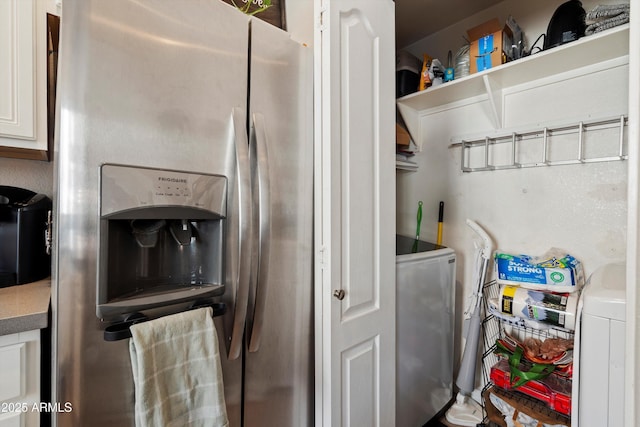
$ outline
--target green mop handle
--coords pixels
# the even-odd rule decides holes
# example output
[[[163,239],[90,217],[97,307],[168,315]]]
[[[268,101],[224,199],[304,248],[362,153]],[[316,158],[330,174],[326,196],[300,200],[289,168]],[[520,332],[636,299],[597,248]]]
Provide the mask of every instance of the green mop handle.
[[[420,234],[421,225],[422,217],[422,210],[423,202],[419,201],[418,205],[417,216],[417,223],[416,236],[416,240],[419,240]]]
[[[418,207],[417,216],[417,220],[416,237],[412,246],[412,253],[417,253],[420,233],[421,224],[422,216],[422,208],[423,202],[419,200]]]

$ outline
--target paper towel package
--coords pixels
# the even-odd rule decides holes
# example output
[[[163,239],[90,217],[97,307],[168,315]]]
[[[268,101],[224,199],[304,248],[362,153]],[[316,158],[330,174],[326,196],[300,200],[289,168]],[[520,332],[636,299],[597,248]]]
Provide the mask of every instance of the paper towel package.
[[[580,289],[584,283],[584,275],[582,264],[572,256],[555,249],[551,249],[545,255],[538,257],[526,255],[514,255],[497,251],[494,257],[498,283],[502,285],[515,285],[530,289],[553,292],[573,292]]]
[[[500,311],[505,314],[544,323],[566,329],[571,330],[575,329],[576,312],[579,294],[545,292],[528,289],[518,286],[507,285],[501,287],[498,302]]]

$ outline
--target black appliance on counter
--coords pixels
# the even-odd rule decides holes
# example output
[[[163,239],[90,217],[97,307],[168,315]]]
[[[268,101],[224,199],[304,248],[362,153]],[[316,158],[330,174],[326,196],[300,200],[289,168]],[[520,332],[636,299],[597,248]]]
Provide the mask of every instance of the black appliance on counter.
[[[0,287],[5,287],[33,282],[48,277],[51,271],[51,258],[48,246],[48,217],[52,207],[52,200],[43,194],[39,194],[26,189],[8,186],[0,186]]]

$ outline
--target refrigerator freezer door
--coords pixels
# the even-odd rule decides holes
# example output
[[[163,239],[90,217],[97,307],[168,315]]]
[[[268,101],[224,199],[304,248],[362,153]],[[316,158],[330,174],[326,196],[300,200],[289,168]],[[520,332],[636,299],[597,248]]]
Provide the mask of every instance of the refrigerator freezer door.
[[[266,298],[261,298],[268,293],[271,238],[271,194],[269,190],[271,186],[267,142],[266,125],[264,116],[260,113],[252,113],[252,143],[251,150],[254,164],[253,179],[254,183],[253,194],[255,204],[254,211],[254,228],[257,235],[253,253],[254,266],[252,280],[252,306],[253,310],[246,325],[250,331],[248,345],[249,352],[255,352],[259,350],[263,334],[262,333],[266,309]],[[258,283],[260,286],[260,298],[256,299]]]
[[[312,232],[313,174],[311,50],[292,41],[286,33],[259,20],[251,20],[251,64],[250,109],[252,132],[253,175],[254,195],[257,203],[269,203],[257,208],[262,216],[255,221],[261,228],[259,246],[255,249],[259,254],[259,264],[254,274],[254,287],[249,306],[245,368],[245,427],[268,427],[305,426],[313,424],[313,352],[312,329]],[[268,169],[263,164],[261,160],[268,159]],[[267,191],[269,197],[257,197]]]
[[[133,426],[133,384],[127,341],[105,342],[103,338],[104,325],[96,316],[96,289],[99,224],[99,169],[103,163],[120,164],[234,177],[235,167],[232,112],[237,106],[243,115],[239,122],[246,123],[248,51],[248,17],[222,2],[197,0],[183,1],[160,0],[115,2],[96,0],[64,0],[64,29],[61,33],[58,81],[58,120],[55,148],[55,243],[52,280],[53,374],[53,402],[70,402],[73,412],[54,414],[54,426]],[[232,425],[239,425],[240,383],[233,384],[243,362],[227,360],[225,343],[221,342],[226,395]],[[222,319],[216,319],[216,325],[222,329]],[[220,341],[226,335],[219,329]]]

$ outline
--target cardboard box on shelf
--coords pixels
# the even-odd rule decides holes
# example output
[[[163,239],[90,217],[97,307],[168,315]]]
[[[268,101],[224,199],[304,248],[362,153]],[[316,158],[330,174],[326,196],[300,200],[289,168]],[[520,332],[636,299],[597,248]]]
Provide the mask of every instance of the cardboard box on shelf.
[[[408,132],[405,128],[398,124],[396,124],[396,144],[398,145],[405,146],[409,146],[410,144],[410,136]]]
[[[466,31],[471,42],[470,47],[470,72],[471,74],[486,70],[498,66],[504,62],[503,47],[503,30],[498,19],[495,18]]]

